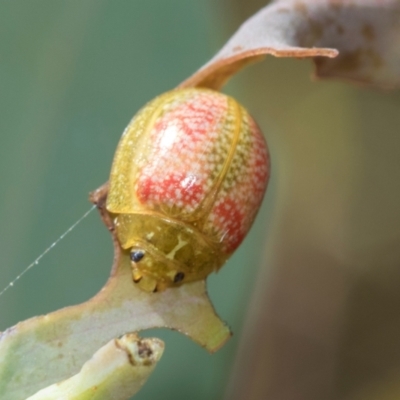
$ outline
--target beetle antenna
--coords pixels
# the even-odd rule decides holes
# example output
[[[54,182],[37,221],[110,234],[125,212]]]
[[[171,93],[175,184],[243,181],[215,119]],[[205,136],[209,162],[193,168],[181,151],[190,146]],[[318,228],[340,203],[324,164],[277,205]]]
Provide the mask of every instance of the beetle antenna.
[[[96,207],[96,204],[87,211],[72,225],[54,242],[47,248],[30,264],[13,280],[5,287],[0,291],[0,296],[2,296],[9,288],[13,287],[16,282],[32,268],[37,265],[38,265],[40,260],[51,250],[63,239],[73,230],[75,229],[77,225],[89,215]]]

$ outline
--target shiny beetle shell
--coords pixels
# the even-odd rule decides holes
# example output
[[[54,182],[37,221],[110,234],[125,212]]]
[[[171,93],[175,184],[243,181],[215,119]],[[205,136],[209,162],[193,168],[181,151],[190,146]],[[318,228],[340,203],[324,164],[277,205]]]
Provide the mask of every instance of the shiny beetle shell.
[[[157,291],[184,283],[206,278],[211,272],[219,269],[242,241],[250,228],[261,203],[269,177],[269,158],[266,143],[256,123],[245,109],[232,98],[218,92],[206,89],[193,88],[170,91],[156,98],[139,111],[125,130],[118,146],[112,166],[107,204],[108,211],[114,215],[117,236],[123,249],[129,250],[131,256],[133,280],[145,291]]]

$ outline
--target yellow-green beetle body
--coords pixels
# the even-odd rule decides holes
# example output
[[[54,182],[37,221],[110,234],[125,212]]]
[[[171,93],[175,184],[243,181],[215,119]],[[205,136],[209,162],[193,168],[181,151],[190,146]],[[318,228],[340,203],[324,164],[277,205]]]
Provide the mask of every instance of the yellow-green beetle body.
[[[213,271],[218,270],[242,241],[249,229],[261,203],[269,177],[269,157],[265,141],[257,125],[247,111],[233,99],[221,93],[205,89],[192,88],[171,91],[156,98],[139,111],[125,130],[118,146],[111,171],[107,208],[109,212],[115,215],[115,224],[118,238],[123,249],[129,250],[131,255],[133,279],[145,291],[157,291],[187,282],[203,279]]]

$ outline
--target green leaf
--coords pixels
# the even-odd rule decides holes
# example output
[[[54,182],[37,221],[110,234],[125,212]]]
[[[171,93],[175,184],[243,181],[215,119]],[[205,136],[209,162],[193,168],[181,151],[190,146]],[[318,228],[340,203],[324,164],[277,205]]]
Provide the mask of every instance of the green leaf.
[[[0,396],[9,400],[25,398],[41,388],[75,374],[97,349],[113,338],[119,336],[124,332],[133,332],[153,328],[164,327],[174,329],[187,335],[210,351],[216,351],[230,336],[230,331],[216,315],[207,295],[204,281],[188,284],[176,289],[170,289],[160,293],[146,293],[134,286],[131,278],[129,257],[123,253],[118,261],[118,273],[111,277],[107,284],[98,295],[83,304],[62,309],[48,315],[36,317],[20,323],[2,333],[0,340]]]
[[[125,400],[137,393],[153,371],[164,350],[164,343],[158,339],[141,339],[135,334],[128,334],[119,339],[114,339],[97,351],[89,361],[85,363],[80,372],[69,379],[41,390],[26,400],[53,400],[57,399],[82,400]]]

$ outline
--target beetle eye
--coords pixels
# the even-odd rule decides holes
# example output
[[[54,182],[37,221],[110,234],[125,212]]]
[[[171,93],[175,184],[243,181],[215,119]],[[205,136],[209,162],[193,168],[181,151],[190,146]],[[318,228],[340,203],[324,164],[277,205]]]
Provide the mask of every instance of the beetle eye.
[[[175,275],[174,279],[174,283],[176,283],[180,282],[184,279],[185,275],[183,272],[179,272]]]
[[[145,255],[144,251],[140,250],[135,250],[130,253],[130,257],[132,261],[136,263],[140,261],[144,256]]]

